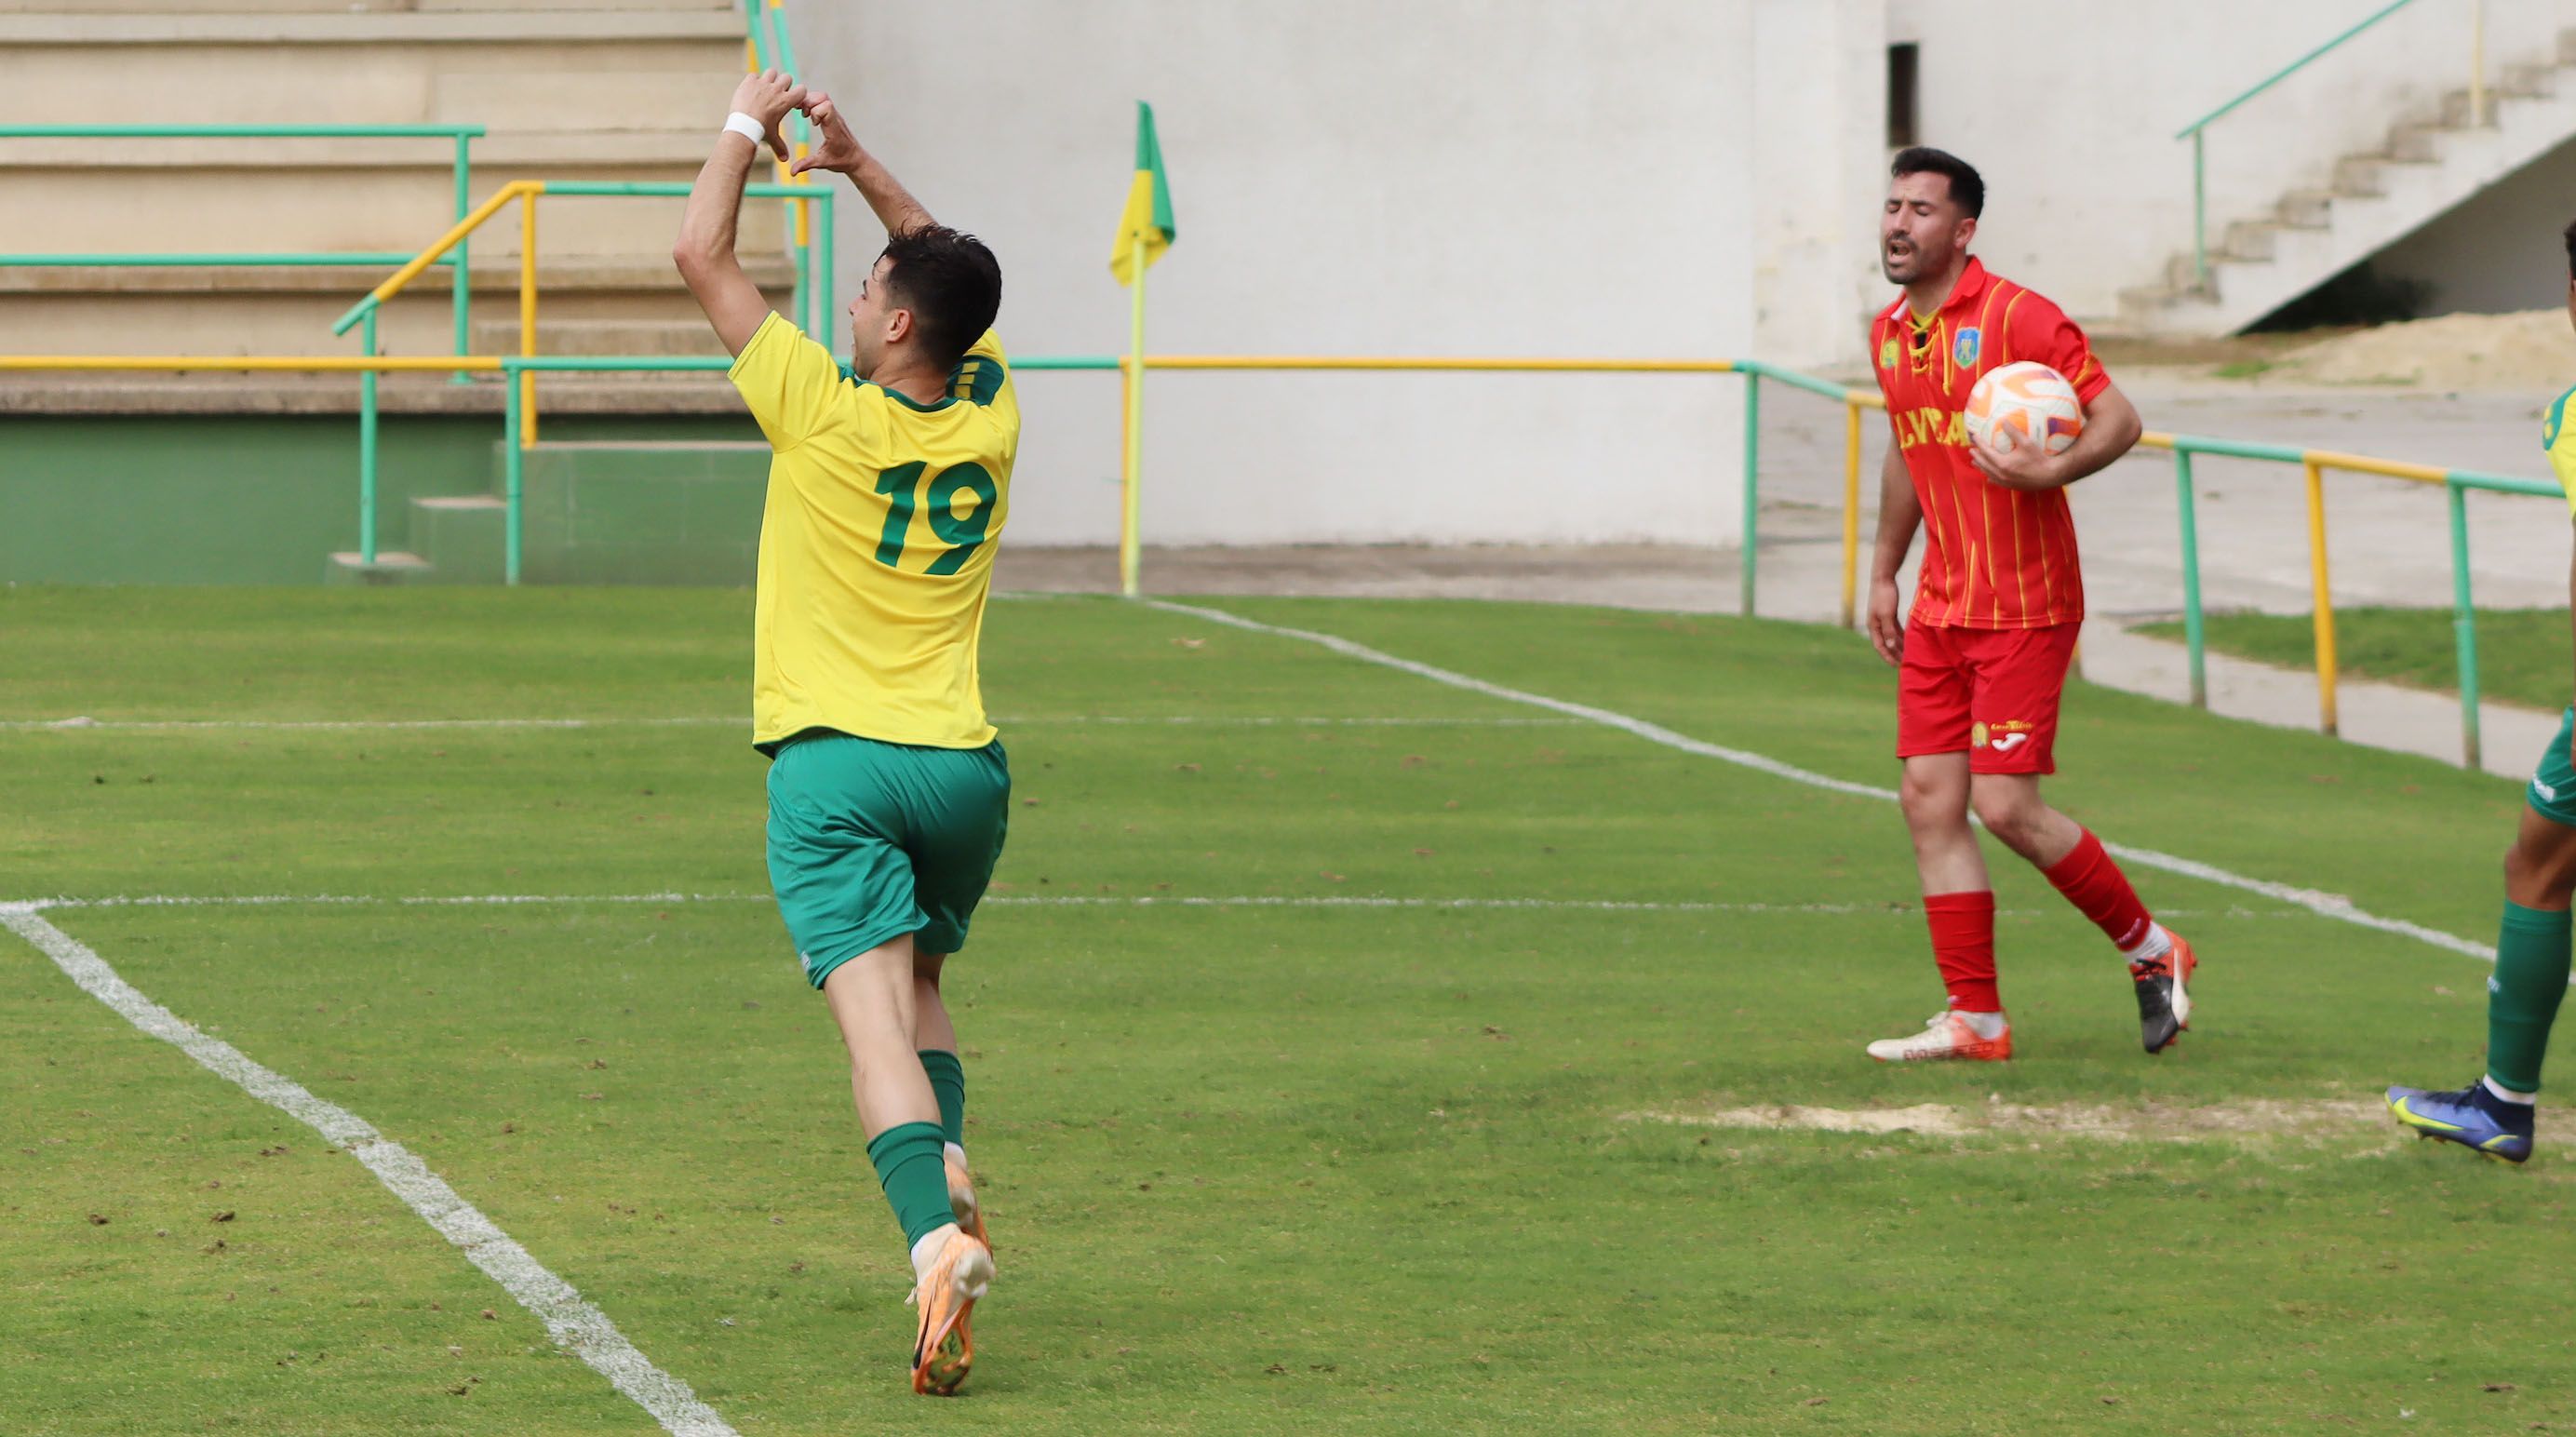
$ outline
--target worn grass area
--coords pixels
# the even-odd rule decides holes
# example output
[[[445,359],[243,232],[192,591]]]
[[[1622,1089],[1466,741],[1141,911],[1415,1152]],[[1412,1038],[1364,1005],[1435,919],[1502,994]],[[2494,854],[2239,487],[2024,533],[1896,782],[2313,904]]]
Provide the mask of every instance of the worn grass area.
[[[743,741],[747,598],[703,593],[18,592],[0,592],[1,720],[98,719],[91,727],[0,729],[0,897],[551,895],[531,904],[58,907],[45,915],[159,1001],[403,1141],[745,1434],[918,1426],[989,1432],[2254,1432],[2320,1424],[2436,1433],[2576,1422],[2567,1351],[2576,1214],[2554,1151],[2519,1171],[2402,1141],[2366,1107],[2377,1084],[2465,1080],[2482,1042],[2476,961],[2158,872],[2139,885],[2204,952],[2203,1016],[2172,1056],[2144,1058],[2116,957],[2030,873],[1999,866],[2005,971],[2021,1055],[2007,1068],[1886,1070],[1858,1045],[1915,1026],[1939,1001],[1893,807],[1819,791],[1274,638],[1111,600],[1002,601],[988,627],[988,695],[1006,722],[1019,803],[1000,885],[951,975],[1003,1277],[977,1321],[984,1356],[964,1401],[911,1398],[901,1245],[866,1167],[835,1042],[762,895],[760,762]],[[85,997],[36,949],[0,933],[0,1262],[16,1281],[0,1320],[0,1405],[12,1430],[587,1433],[651,1425],[343,1154]],[[2433,764],[2078,688],[2056,795],[2102,832],[2475,936],[2489,929],[2513,785]],[[1535,606],[1247,600],[1224,604],[1850,778],[1890,784],[1891,684],[1860,643],[1833,630]],[[584,728],[131,728],[118,722],[505,718],[609,720]],[[1704,1120],[1788,1106],[1918,1113],[1895,1131]],[[1492,907],[1358,906],[1351,899],[1467,900]]]
[[[2576,637],[2567,608],[2545,609],[2479,609],[2476,616],[2477,665],[2482,698],[2550,711],[2568,706],[2576,665]],[[2341,674],[2446,692],[2458,692],[2459,672],[2454,615],[2449,609],[2362,607],[2335,610],[2336,651]],[[2222,614],[2205,619],[2205,639],[2211,650],[2284,667],[2313,670],[2315,659],[2314,621],[2307,615]],[[2179,642],[2185,637],[2182,623],[2143,625],[2139,631]]]

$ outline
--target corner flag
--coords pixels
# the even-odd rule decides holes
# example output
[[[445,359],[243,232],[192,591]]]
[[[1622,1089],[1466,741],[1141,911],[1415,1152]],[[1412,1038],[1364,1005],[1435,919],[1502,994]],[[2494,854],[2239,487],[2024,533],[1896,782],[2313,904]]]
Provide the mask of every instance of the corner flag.
[[[1176,230],[1170,194],[1150,105],[1139,100],[1135,170],[1110,261],[1111,271],[1121,285],[1133,284],[1138,237],[1142,237],[1144,266],[1150,267],[1176,238]]]

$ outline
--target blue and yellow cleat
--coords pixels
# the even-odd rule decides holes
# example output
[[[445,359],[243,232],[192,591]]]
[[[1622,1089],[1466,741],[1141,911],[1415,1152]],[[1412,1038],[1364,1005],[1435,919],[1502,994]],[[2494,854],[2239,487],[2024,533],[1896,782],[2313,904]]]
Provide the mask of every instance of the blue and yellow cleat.
[[[2389,1109],[2399,1122],[2425,1138],[2454,1142],[2494,1159],[2519,1164],[2527,1161],[2533,1152],[2535,1136],[2534,1107],[2496,1099],[2480,1081],[2462,1090],[2432,1091],[2393,1085],[2385,1092]]]

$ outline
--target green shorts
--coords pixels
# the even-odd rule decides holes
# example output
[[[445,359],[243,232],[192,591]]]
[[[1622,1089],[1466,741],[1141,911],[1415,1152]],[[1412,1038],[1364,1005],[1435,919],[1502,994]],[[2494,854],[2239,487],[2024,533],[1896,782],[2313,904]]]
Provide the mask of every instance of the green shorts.
[[[2576,827],[2576,764],[2571,764],[2570,751],[2571,736],[2576,736],[2576,707],[2570,707],[2550,747],[2540,758],[2526,792],[2528,805],[2543,817],[2563,826]]]
[[[1001,743],[971,750],[907,746],[819,730],[788,740],[776,753],[768,776],[767,857],[775,895],[808,982],[817,990],[841,963],[910,932],[920,952],[946,954],[962,949],[972,913],[986,889],[1006,836],[1010,779]]]

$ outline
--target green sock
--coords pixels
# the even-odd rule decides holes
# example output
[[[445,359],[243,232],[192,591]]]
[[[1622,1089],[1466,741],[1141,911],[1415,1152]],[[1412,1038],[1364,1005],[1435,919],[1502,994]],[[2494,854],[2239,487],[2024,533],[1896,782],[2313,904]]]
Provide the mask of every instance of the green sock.
[[[918,1244],[923,1237],[955,1219],[949,1200],[942,1149],[944,1139],[940,1126],[927,1122],[909,1122],[889,1128],[869,1141],[866,1148],[891,1206],[904,1229],[907,1244]]]
[[[2538,1092],[2542,1065],[2554,1019],[2567,992],[2571,968],[2571,916],[2568,910],[2546,911],[2530,909],[2509,902],[2504,907],[2495,970],[2489,981],[2488,1075],[2497,1085],[2522,1093]]]
[[[940,1050],[921,1050],[918,1055],[935,1095],[946,1142],[963,1147],[963,1127],[965,1103],[965,1078],[959,1056],[952,1052]]]

